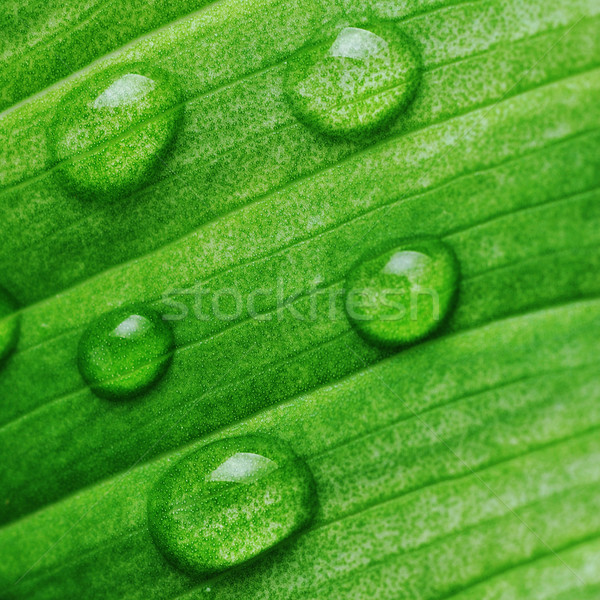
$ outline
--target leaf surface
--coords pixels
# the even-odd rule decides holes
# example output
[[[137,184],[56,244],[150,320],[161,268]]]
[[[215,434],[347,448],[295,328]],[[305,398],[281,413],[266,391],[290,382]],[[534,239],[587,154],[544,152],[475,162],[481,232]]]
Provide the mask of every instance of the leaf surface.
[[[56,71],[52,66],[60,49],[90,38],[117,11],[145,12],[134,0],[118,4],[105,0],[78,6],[25,4],[30,26],[2,45],[0,78],[6,110],[0,114],[0,282],[22,303],[19,347],[0,373],[0,577],[6,598],[94,598],[390,598],[455,599],[486,598],[581,599],[595,597],[600,586],[599,447],[600,241],[600,60],[598,3],[586,0],[431,2],[279,0],[157,3],[145,17],[131,18]],[[177,573],[157,552],[146,529],[146,491],[174,460],[213,438],[248,432],[271,433],[285,439],[309,462],[317,482],[320,510],[312,527],[249,566],[200,581]],[[48,129],[61,98],[106,65],[145,61],[173,73],[181,89],[184,121],[169,155],[147,187],[118,202],[84,202],[61,182],[47,142]],[[374,141],[348,142],[323,138],[295,120],[282,92],[285,65],[325,22],[359,22],[365,18],[390,20],[416,41],[423,55],[423,81],[413,104],[386,135]],[[383,243],[416,235],[439,236],[456,251],[462,275],[457,308],[436,338],[395,354],[368,346],[343,317],[331,319],[331,296],[340,310],[345,273],[362,255]],[[86,326],[108,310],[134,301],[188,316],[173,322],[176,344],[171,370],[157,386],[136,401],[116,403],[96,398],[83,382],[76,367],[76,347]],[[257,288],[270,291],[256,303],[263,319],[251,318],[247,304],[230,320],[200,319],[194,315],[198,283],[216,290],[236,288],[246,300]],[[33,65],[44,77],[18,78],[24,65]]]

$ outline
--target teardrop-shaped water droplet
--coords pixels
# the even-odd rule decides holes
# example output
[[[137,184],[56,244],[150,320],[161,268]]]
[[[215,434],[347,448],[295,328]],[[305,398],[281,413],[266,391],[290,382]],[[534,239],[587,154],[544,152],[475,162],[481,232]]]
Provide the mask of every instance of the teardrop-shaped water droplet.
[[[383,346],[398,346],[419,340],[431,333],[442,323],[452,309],[458,288],[459,270],[458,263],[452,250],[442,241],[421,239],[400,244],[392,249],[366,258],[352,269],[346,280],[346,310],[350,320],[360,334],[371,343]]]
[[[359,136],[375,132],[390,124],[413,98],[421,77],[420,55],[412,41],[394,26],[386,24],[373,24],[367,26],[345,27],[334,37],[301,50],[288,64],[285,79],[286,94],[297,117],[307,125],[315,128],[324,133],[337,136]]]
[[[249,435],[216,441],[188,455],[168,470],[151,491],[148,504],[148,521],[151,534],[158,548],[173,565],[186,572],[197,575],[220,571],[247,561],[266,551],[306,525],[313,517],[316,507],[316,496],[313,476],[307,464],[293,452],[287,444],[278,439],[261,435]]]
[[[75,193],[113,197],[130,193],[148,181],[160,167],[160,163],[176,131],[182,112],[179,95],[166,73],[137,64],[104,71],[83,82],[62,99],[51,128],[50,135],[54,158],[58,162],[66,161],[58,170],[67,186]]]
[[[93,392],[104,398],[123,398],[136,396],[144,392],[164,374],[170,361],[174,347],[174,337],[170,324],[162,319],[159,313],[147,307],[120,308],[104,315],[90,325],[81,338],[78,349],[78,364],[81,375]]]
[[[13,297],[7,291],[0,287],[0,367],[16,346],[18,340],[20,328],[20,317],[17,304]]]

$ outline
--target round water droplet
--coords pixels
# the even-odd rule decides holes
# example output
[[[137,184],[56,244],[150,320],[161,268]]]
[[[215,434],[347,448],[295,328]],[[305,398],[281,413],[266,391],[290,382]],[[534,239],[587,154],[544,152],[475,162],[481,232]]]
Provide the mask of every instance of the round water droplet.
[[[304,461],[295,455],[287,444],[275,438],[259,435],[249,435],[214,442],[185,457],[171,468],[157,483],[151,493],[148,504],[148,521],[151,534],[158,548],[171,563],[183,571],[197,575],[221,571],[251,559],[271,548],[307,524],[314,514],[316,507],[316,494],[312,473]]]
[[[54,158],[57,162],[66,161],[59,171],[67,186],[77,193],[110,196],[124,195],[133,191],[147,181],[160,167],[160,161],[173,138],[182,114],[179,95],[165,73],[139,65],[107,70],[92,77],[73,90],[62,100],[52,125],[50,135]]]
[[[146,307],[134,308],[129,307],[120,309],[103,315],[86,330],[80,341],[78,349],[78,364],[81,375],[94,393],[105,398],[118,398],[133,397],[145,391],[164,374],[169,364],[174,346],[174,337],[170,325],[164,321],[159,313]]]
[[[324,133],[337,136],[359,136],[375,132],[390,124],[409,103],[413,98],[421,77],[420,56],[411,40],[394,26],[383,23],[357,27],[345,27],[335,37],[301,50],[288,64],[285,79],[286,94],[297,117],[307,125],[315,128]]]
[[[452,308],[458,288],[459,266],[453,251],[445,243],[435,240],[417,240],[401,244],[387,251],[366,258],[351,270],[346,281],[346,310],[350,320],[360,334],[371,343],[383,346],[396,346],[420,340],[432,332],[441,324]]]
[[[20,328],[20,317],[17,311],[18,307],[16,302],[8,292],[0,287],[0,365],[5,361],[17,344]]]

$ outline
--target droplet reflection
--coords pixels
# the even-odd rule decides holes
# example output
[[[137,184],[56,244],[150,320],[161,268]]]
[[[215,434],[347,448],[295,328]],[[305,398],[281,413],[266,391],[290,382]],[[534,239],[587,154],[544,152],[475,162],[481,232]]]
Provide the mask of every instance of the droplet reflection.
[[[419,54],[411,40],[393,25],[374,24],[363,27],[345,27],[335,37],[305,48],[290,60],[286,72],[285,86],[286,94],[297,117],[307,125],[329,135],[357,137],[381,130],[403,111],[412,99],[420,81],[421,73]]]
[[[350,320],[358,332],[371,343],[382,346],[398,346],[422,339],[439,327],[451,310],[458,288],[458,264],[452,250],[445,244],[436,240],[415,240],[366,258],[352,269],[346,280],[346,309]]]
[[[200,575],[220,571],[247,561],[263,553],[308,524],[316,510],[316,496],[312,473],[304,461],[293,453],[287,444],[276,438],[259,435],[249,435],[216,441],[203,447],[180,460],[159,479],[150,495],[148,505],[148,524],[153,539],[161,552],[176,567],[191,574]]]
[[[63,164],[59,172],[66,186],[75,194],[108,197],[118,197],[132,192],[148,181],[160,167],[160,162],[175,134],[182,112],[178,93],[165,73],[139,65],[133,65],[108,70],[93,76],[70,92],[61,102],[51,128],[50,139],[55,161]]]
[[[136,396],[144,392],[164,374],[170,362],[174,343],[173,333],[169,324],[155,311],[146,307],[118,309],[101,317],[88,328],[81,338],[78,349],[78,364],[81,375],[95,393],[104,398],[123,398]]]

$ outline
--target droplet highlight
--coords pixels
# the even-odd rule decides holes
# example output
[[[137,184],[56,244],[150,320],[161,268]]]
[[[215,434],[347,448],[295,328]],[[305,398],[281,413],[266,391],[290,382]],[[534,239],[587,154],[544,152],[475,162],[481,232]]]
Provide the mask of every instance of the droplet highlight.
[[[422,239],[401,244],[384,252],[367,257],[351,270],[346,280],[346,311],[350,321],[360,335],[371,343],[381,346],[392,347],[408,344],[423,339],[437,329],[450,313],[457,294],[459,275],[459,266],[453,251],[443,242],[431,239]]]
[[[160,551],[176,568],[193,575],[202,575],[221,571],[245,562],[265,552],[308,524],[314,515],[316,508],[316,492],[312,473],[306,463],[293,452],[289,445],[276,438],[262,435],[248,435],[213,442],[185,457],[168,470],[152,489],[148,503],[148,521],[150,533]]]
[[[177,130],[182,114],[179,93],[165,72],[138,65],[106,70],[92,77],[67,94],[60,104],[50,130],[50,138],[54,161],[62,164],[59,171],[62,180],[74,193],[105,197],[125,195],[139,188],[160,170],[161,162]]]
[[[421,64],[420,55],[413,41],[393,25],[385,24],[372,24],[367,26],[345,27],[334,37],[301,50],[289,61],[285,76],[285,87],[286,95],[297,118],[307,125],[329,135],[351,137],[361,136],[379,131],[389,125],[407,106],[413,98],[421,79]]]
[[[92,324],[83,334],[78,347],[78,366],[82,377],[96,395],[110,399],[128,398],[136,396],[144,392],[163,376],[169,365],[174,347],[174,337],[170,324],[163,320],[159,313],[147,307],[121,308],[106,314]]]
[[[18,305],[14,298],[4,289],[0,287],[0,367],[5,361],[17,345],[20,331],[20,316],[18,312]]]

